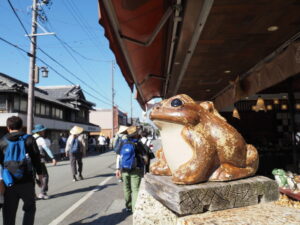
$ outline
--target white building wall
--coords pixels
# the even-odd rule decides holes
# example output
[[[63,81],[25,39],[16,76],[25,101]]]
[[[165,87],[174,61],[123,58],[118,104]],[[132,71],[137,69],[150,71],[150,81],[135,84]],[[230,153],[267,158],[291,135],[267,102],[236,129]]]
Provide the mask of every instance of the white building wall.
[[[112,129],[112,114],[111,110],[98,110],[94,111],[90,111],[90,123],[92,123],[100,126],[102,130],[103,129]]]

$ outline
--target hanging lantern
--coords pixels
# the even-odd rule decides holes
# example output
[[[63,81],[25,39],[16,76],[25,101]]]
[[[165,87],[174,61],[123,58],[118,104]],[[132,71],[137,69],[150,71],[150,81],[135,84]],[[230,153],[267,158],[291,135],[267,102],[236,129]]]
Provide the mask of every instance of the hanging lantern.
[[[240,119],[240,116],[238,111],[236,107],[235,109],[234,107],[232,115],[234,118]]]
[[[286,104],[282,104],[281,107],[282,110],[287,110],[287,108],[288,108]]]
[[[299,110],[300,110],[300,104],[298,102],[295,106],[296,109]]]
[[[267,105],[266,109],[267,107],[267,110],[272,110],[273,108],[273,106],[271,105]]]
[[[275,99],[274,98],[273,103],[277,105],[278,103],[279,105],[279,99]]]
[[[257,102],[255,108],[256,113],[257,112],[261,110],[266,111],[266,109],[263,98],[260,96],[259,96],[257,100]]]

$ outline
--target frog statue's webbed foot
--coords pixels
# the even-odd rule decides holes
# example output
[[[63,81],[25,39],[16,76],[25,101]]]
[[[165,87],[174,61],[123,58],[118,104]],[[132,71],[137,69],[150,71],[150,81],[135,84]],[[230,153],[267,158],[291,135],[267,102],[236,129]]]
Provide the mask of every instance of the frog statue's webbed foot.
[[[171,172],[170,168],[168,166],[164,156],[162,148],[156,152],[156,156],[158,160],[151,165],[150,168],[150,172],[155,175],[170,176],[172,175]]]

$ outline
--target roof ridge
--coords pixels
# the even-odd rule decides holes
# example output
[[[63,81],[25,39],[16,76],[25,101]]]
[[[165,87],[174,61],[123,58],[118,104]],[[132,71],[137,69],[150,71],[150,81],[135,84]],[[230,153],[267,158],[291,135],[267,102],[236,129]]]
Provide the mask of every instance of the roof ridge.
[[[80,85],[58,85],[56,86],[38,86],[38,88],[45,89],[50,89],[65,88],[72,88]]]

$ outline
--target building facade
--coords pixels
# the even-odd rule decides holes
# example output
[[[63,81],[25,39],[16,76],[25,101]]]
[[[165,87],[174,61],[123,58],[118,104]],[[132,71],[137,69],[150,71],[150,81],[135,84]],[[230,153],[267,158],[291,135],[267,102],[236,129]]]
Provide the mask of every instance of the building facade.
[[[51,148],[54,153],[58,153],[59,149],[58,144],[59,134],[64,132],[68,133],[71,128],[75,125],[83,127],[86,133],[93,131],[100,131],[100,127],[94,124],[89,123],[89,111],[92,110],[95,104],[86,100],[80,86],[70,85],[72,86],[51,86],[35,88],[34,95],[34,124],[42,124],[47,127],[46,134],[52,143]],[[10,77],[7,75],[0,73],[0,136],[3,136],[6,132],[6,119],[14,115],[22,118],[24,127],[24,131],[26,131],[27,115],[27,102],[28,84]]]
[[[104,135],[105,136],[112,137],[112,109],[97,109],[93,111],[90,111],[90,122],[96,124],[101,127],[101,131]],[[128,119],[127,114],[121,111],[116,107],[114,107],[114,134],[117,132],[120,125],[125,125],[125,126],[129,125],[127,121],[128,121]],[[100,134],[96,132],[92,132],[92,134],[96,135]]]

